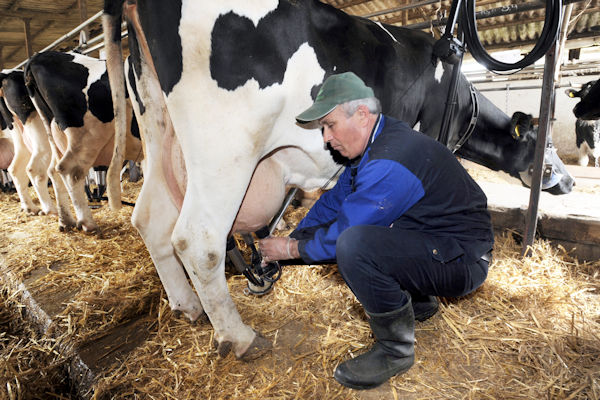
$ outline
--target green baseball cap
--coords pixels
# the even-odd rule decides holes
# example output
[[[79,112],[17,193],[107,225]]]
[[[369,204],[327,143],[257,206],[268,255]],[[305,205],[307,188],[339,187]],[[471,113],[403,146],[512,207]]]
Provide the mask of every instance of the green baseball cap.
[[[322,85],[312,106],[307,109],[296,117],[296,120],[301,123],[308,123],[320,119],[334,110],[336,106],[353,100],[374,97],[374,93],[372,89],[365,84],[362,79],[352,72],[347,72],[339,74],[332,75],[327,78]]]

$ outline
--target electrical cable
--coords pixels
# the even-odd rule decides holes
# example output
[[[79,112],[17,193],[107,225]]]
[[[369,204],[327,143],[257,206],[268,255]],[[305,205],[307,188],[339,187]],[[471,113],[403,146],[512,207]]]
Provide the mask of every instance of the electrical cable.
[[[475,60],[492,72],[501,71],[508,71],[522,69],[532,64],[545,55],[556,42],[560,28],[562,19],[562,0],[546,0],[545,20],[543,29],[537,42],[532,51],[519,61],[515,63],[507,63],[499,61],[492,57],[484,48],[479,38],[476,23],[475,4],[475,0],[466,0],[461,8],[460,23],[462,25],[468,50],[471,53]]]

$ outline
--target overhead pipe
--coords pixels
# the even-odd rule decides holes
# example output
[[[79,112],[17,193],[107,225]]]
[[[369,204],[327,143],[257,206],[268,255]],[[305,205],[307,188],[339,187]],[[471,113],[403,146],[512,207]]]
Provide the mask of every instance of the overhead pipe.
[[[477,20],[482,19],[508,15],[523,12],[545,8],[545,3],[536,1],[536,2],[517,4],[511,4],[501,7],[480,11],[475,14]],[[404,26],[405,28],[414,29],[425,29],[431,26],[436,26],[445,25],[447,22],[447,18],[442,18],[442,19],[413,24]],[[563,0],[563,5],[585,1],[583,0]]]
[[[61,43],[79,34],[79,32],[101,17],[104,11],[100,11],[93,16],[79,25],[75,28],[66,34],[62,36],[43,49],[38,52],[41,52],[51,50],[57,46]],[[12,69],[17,69],[23,66],[27,63],[28,59],[26,59]]]

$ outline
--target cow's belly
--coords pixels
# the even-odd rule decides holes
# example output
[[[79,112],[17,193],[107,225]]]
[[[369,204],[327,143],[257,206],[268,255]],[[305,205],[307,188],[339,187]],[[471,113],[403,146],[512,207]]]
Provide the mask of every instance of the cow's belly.
[[[0,137],[0,169],[7,169],[9,166],[14,156],[14,150],[12,142],[9,138]]]

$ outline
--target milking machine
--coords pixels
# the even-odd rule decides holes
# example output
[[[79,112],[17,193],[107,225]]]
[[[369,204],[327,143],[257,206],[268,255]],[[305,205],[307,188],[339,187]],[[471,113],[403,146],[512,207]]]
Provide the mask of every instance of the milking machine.
[[[106,189],[106,173],[108,168],[103,166],[95,167],[89,171],[85,181],[85,189],[89,202],[99,202],[104,199],[103,196]],[[99,208],[101,205],[90,205],[91,208]]]
[[[245,293],[260,296],[269,293],[272,289],[275,282],[280,279],[282,271],[280,264],[276,261],[270,262],[263,265],[262,257],[254,244],[254,237],[250,234],[243,234],[242,237],[247,246],[252,250],[250,264],[247,264],[236,244],[235,240],[232,235],[227,242],[227,254],[230,260],[237,270],[245,276],[248,281]],[[268,225],[260,229],[254,233],[258,239],[262,239],[271,235],[287,208],[294,198],[297,192],[297,188],[293,188],[288,191],[281,207]]]

